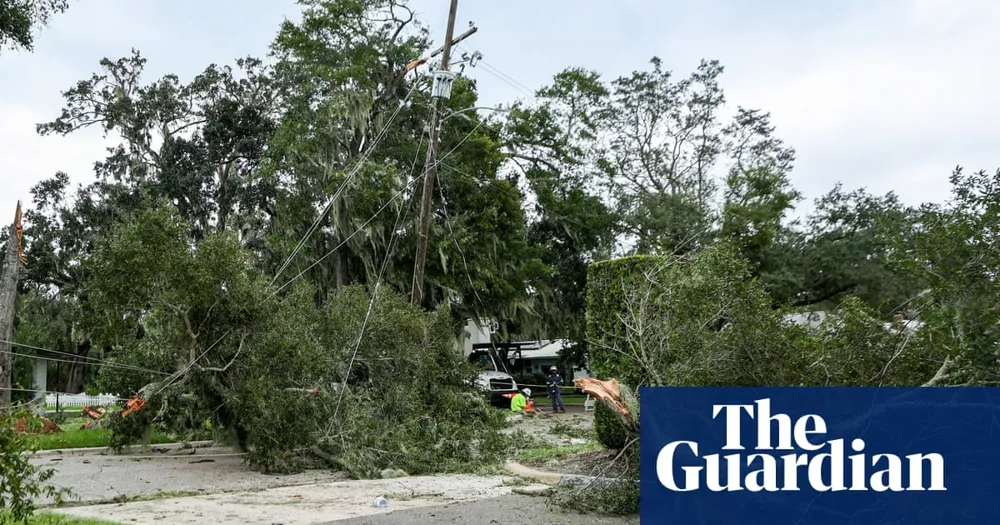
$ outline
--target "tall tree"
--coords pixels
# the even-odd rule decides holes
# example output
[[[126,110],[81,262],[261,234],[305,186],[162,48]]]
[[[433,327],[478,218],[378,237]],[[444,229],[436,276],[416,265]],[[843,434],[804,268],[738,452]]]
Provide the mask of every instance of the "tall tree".
[[[143,84],[142,75],[147,60],[134,49],[129,56],[116,60],[102,59],[102,70],[63,93],[67,105],[55,121],[38,125],[38,133],[66,135],[83,128],[97,126],[106,134],[115,133],[121,137],[120,143],[111,149],[108,158],[95,166],[100,185],[96,187],[105,198],[113,197],[122,213],[139,208],[144,197],[168,199],[192,226],[191,236],[198,238],[214,231],[224,231],[235,222],[243,233],[250,233],[248,227],[273,208],[273,189],[252,175],[266,152],[265,145],[274,129],[273,116],[277,96],[267,67],[259,60],[250,58],[238,60],[236,69],[211,65],[188,84],[183,84],[176,75],[168,75],[149,84]]]
[[[939,376],[941,384],[967,384],[994,385],[1000,382],[1000,370],[997,359],[997,341],[1000,336],[1000,290],[997,279],[1000,263],[996,247],[1000,236],[1000,170],[968,173],[957,167],[951,176],[952,198],[944,205],[924,205],[919,211],[913,228],[896,232],[892,258],[904,269],[921,276],[928,284],[928,292],[912,301],[910,310],[926,323],[921,332],[927,340],[946,352],[947,360],[943,362]]]
[[[597,183],[596,142],[599,131],[598,114],[609,93],[596,73],[579,68],[570,68],[556,75],[552,84],[537,91],[538,106],[530,107],[518,104],[513,107],[506,124],[505,144],[508,157],[516,170],[524,175],[529,196],[529,241],[541,250],[541,259],[550,269],[545,288],[537,294],[545,333],[549,337],[564,337],[579,344],[562,355],[571,364],[581,364],[586,351],[585,335],[586,281],[588,264],[609,256],[614,247],[619,218],[603,203]]]
[[[910,230],[913,224],[913,213],[902,205],[895,194],[873,195],[862,189],[847,192],[839,185],[816,201],[816,209],[807,220],[804,228],[796,228],[784,232],[772,248],[774,262],[769,272],[763,276],[772,294],[778,301],[796,306],[826,307],[835,304],[847,294],[854,295],[885,313],[893,311],[924,288],[922,279],[898,272],[889,258],[896,250],[894,240],[902,232]]]
[[[402,292],[410,290],[417,212],[413,195],[424,172],[425,122],[431,103],[428,78],[408,71],[406,66],[429,50],[428,36],[404,2],[380,0],[354,0],[336,3],[305,1],[302,22],[285,24],[273,45],[287,89],[282,126],[273,143],[275,178],[279,183],[279,210],[282,225],[270,237],[280,259],[272,261],[281,284],[303,274],[315,284],[321,301],[334,289],[353,283],[372,284],[380,278]],[[537,318],[530,291],[544,272],[526,237],[520,191],[498,174],[503,158],[501,139],[490,122],[469,111],[478,102],[475,84],[461,77],[453,84],[441,141],[440,180],[435,194],[426,273],[425,308],[452,302],[451,312],[458,317],[516,319],[525,326]]]
[[[775,249],[775,244],[784,232],[784,220],[802,195],[791,186],[788,176],[793,166],[795,151],[774,135],[775,129],[770,122],[770,115],[759,111],[738,108],[734,122],[726,128],[727,148],[732,161],[725,183],[719,236],[735,242],[741,253],[752,265],[754,274],[771,276],[781,270],[782,254]]]
[[[69,6],[69,0],[0,0],[0,53],[5,49],[23,49],[31,52],[34,48],[35,34],[40,26],[44,26],[48,24],[52,16],[64,12]]]
[[[606,140],[606,151],[601,164],[613,202],[623,221],[636,252],[682,252],[696,248],[708,235],[713,219],[710,207],[716,188],[713,171],[722,149],[721,125],[719,121],[719,111],[725,100],[718,81],[724,69],[717,61],[703,61],[689,77],[675,80],[671,72],[663,68],[661,59],[653,57],[651,70],[635,72],[612,82],[612,96],[601,112]]]
[[[14,324],[16,313],[18,285],[21,274],[23,260],[22,241],[22,211],[20,202],[17,203],[14,219],[7,229],[7,240],[3,257],[3,264],[0,268],[0,409],[10,406],[13,371],[13,349],[11,342],[13,338]]]
[[[351,0],[333,3],[314,0],[300,0],[304,12],[300,23],[284,22],[272,47],[279,60],[278,70],[285,82],[282,125],[273,142],[271,174],[278,186],[281,224],[270,239],[278,258],[270,262],[275,272],[285,273],[284,262],[291,261],[288,278],[305,271],[318,286],[323,298],[334,288],[377,275],[390,238],[396,229],[390,219],[397,216],[411,190],[409,179],[422,129],[420,119],[424,114],[413,81],[407,79],[406,65],[428,48],[427,37],[404,2],[392,0]],[[386,202],[390,206],[376,223],[364,224]],[[313,265],[326,256],[331,264]],[[363,226],[363,235],[353,235]]]

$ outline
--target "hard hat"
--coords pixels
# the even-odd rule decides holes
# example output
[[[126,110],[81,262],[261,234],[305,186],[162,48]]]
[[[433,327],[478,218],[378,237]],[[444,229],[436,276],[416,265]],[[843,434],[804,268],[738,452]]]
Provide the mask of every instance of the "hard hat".
[[[531,392],[530,388],[526,388],[522,389],[522,391],[526,396],[530,396],[531,394]]]
[[[548,370],[553,371],[558,371],[557,367],[555,366],[553,366]]]

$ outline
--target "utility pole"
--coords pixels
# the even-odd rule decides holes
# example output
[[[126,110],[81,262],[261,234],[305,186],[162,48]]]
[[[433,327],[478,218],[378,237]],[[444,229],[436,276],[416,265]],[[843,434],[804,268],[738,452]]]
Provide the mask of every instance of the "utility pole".
[[[23,253],[21,249],[21,205],[18,201],[14,222],[10,227],[7,248],[0,277],[0,410],[5,410],[10,406],[12,381],[13,348],[9,341],[13,341],[13,328],[17,295],[17,285],[19,273],[23,262]]]
[[[419,306],[423,298],[424,274],[427,252],[433,191],[437,170],[437,159],[440,136],[441,115],[444,109],[445,100],[450,97],[451,84],[455,76],[448,71],[450,60],[458,0],[451,0],[445,39],[442,49],[442,56],[440,70],[434,72],[432,94],[436,100],[430,121],[428,150],[425,164],[426,168],[420,212],[418,245],[416,254],[412,287],[411,303],[415,306]]]

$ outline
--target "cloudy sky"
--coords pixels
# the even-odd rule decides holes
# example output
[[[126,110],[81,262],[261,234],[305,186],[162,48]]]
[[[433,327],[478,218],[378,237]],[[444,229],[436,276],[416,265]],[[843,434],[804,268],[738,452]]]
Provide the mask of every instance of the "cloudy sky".
[[[1000,105],[994,102],[998,73],[990,65],[1000,53],[1000,2],[985,0],[839,0],[835,2],[716,0],[685,2],[674,0],[463,0],[459,8],[458,32],[473,20],[480,31],[462,47],[482,51],[487,66],[465,71],[478,81],[484,106],[524,99],[567,66],[583,66],[613,78],[647,66],[654,54],[679,75],[687,75],[702,58],[719,59],[727,68],[722,82],[730,104],[771,111],[779,135],[799,152],[792,181],[811,201],[840,181],[849,189],[865,187],[876,193],[895,191],[910,204],[947,198],[949,173],[957,164],[972,170],[1000,168]],[[96,71],[101,57],[119,58],[137,47],[148,60],[149,79],[174,72],[187,81],[210,63],[227,63],[243,55],[264,56],[281,20],[298,16],[294,0],[174,0],[167,2],[124,0],[80,0],[39,34],[35,53],[3,53],[0,66],[0,217],[12,212],[17,199],[30,201],[29,187],[59,171],[66,171],[76,183],[92,181],[92,162],[103,158],[105,143],[97,131],[65,137],[37,137],[34,124],[52,120],[62,107],[60,92]],[[414,0],[412,4],[440,42],[447,16],[448,0]]]

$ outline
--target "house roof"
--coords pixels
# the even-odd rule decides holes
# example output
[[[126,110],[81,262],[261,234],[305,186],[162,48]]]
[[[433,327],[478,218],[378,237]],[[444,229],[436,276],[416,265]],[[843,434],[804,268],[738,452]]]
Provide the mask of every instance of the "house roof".
[[[827,320],[834,321],[827,312],[821,311],[805,312],[785,315],[784,319],[789,322],[812,329],[816,329],[823,325]],[[915,320],[903,320],[903,331],[912,332],[917,330],[925,324]],[[883,323],[887,330],[893,330],[893,323]]]
[[[572,345],[571,341],[564,339],[558,339],[556,340],[541,340],[525,346],[521,350],[521,357],[524,359],[557,359],[562,349]]]

